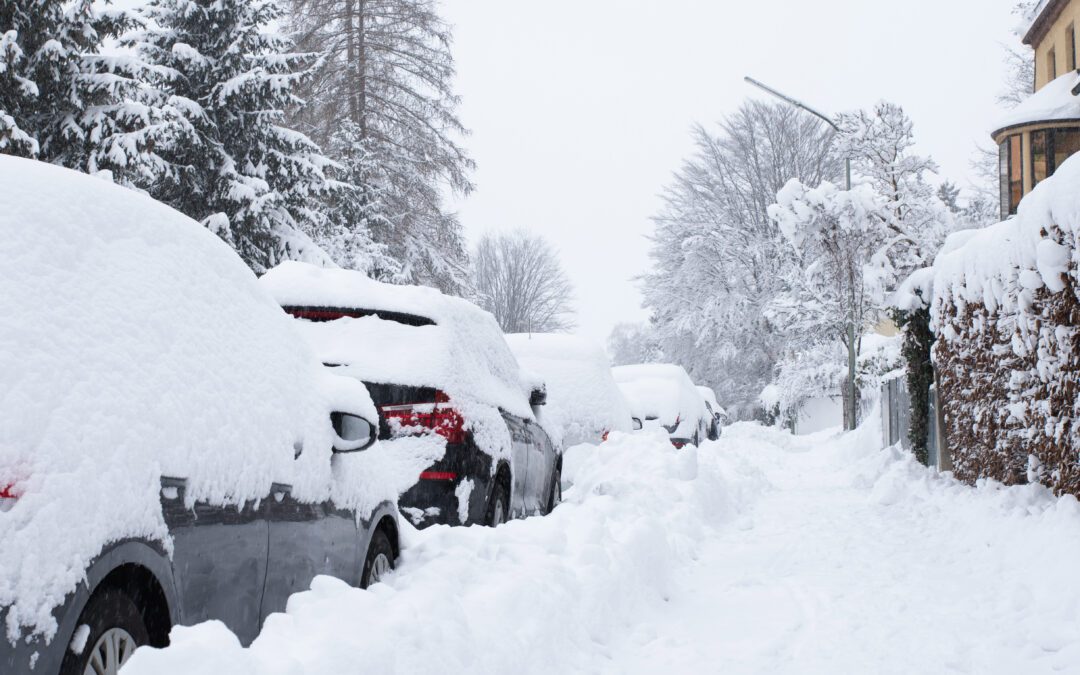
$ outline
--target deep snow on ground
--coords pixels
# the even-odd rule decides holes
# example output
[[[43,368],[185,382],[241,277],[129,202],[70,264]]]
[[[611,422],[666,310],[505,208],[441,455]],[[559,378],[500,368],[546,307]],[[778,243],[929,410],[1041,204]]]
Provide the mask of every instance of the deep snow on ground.
[[[1080,672],[1080,507],[1073,498],[1056,500],[1041,488],[966,487],[933,475],[896,451],[876,451],[875,430],[796,437],[744,423],[727,429],[721,441],[675,452],[662,435],[616,435],[600,448],[571,448],[573,486],[552,516],[514,522],[497,529],[438,527],[410,534],[401,567],[386,583],[364,592],[324,577],[290,600],[287,613],[272,616],[251,649],[243,649],[220,623],[175,629],[167,651],[139,650],[123,675],[405,673],[704,673],[1007,673]]]

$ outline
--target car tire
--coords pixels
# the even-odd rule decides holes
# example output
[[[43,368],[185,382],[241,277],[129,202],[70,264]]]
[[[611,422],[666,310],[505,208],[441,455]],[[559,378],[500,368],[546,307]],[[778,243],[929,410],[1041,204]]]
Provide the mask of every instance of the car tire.
[[[95,593],[85,607],[77,623],[76,635],[82,626],[87,626],[89,630],[80,653],[76,654],[70,647],[65,650],[65,655],[58,675],[84,675],[86,671],[115,675],[137,647],[150,644],[149,634],[143,617],[134,601],[124,592],[114,588],[104,588]]]
[[[490,498],[485,521],[486,525],[490,527],[496,527],[504,523],[508,520],[508,496],[504,482],[500,480],[497,482]]]
[[[389,537],[381,527],[374,532],[365,559],[361,580],[361,588],[365,589],[376,583],[380,582],[387,574],[395,568],[395,561],[394,550]]]
[[[562,501],[561,474],[561,466],[558,465],[555,467],[550,494],[548,502],[547,513],[551,513]]]

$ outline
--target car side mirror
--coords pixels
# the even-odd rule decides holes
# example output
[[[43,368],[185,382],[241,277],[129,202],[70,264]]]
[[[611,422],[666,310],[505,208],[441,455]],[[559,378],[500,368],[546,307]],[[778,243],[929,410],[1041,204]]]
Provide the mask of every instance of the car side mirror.
[[[547,395],[546,388],[538,388],[532,390],[530,396],[530,406],[542,406],[546,405],[547,399]]]
[[[643,427],[643,423],[641,419],[633,416],[632,421],[632,427],[634,431],[640,431]]]
[[[361,416],[345,413],[336,412],[331,414],[331,420],[335,435],[334,445],[333,449],[335,453],[349,453],[365,450],[372,446],[377,439],[378,427],[369,420]]]

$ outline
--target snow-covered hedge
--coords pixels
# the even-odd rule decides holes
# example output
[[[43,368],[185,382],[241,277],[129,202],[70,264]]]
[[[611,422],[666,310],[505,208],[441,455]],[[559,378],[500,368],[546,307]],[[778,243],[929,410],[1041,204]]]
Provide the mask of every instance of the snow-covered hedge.
[[[1080,321],[1080,301],[1077,294],[1080,222],[1080,161],[1073,157],[1022,201],[1017,217],[985,229],[956,234],[936,260],[932,273],[915,280],[925,298],[932,298],[932,324],[938,338],[934,351],[945,415],[947,436],[958,477],[970,481],[988,476],[1011,484],[1035,479],[1061,492],[1080,494],[1080,434],[1076,422],[1080,409],[1080,343],[1076,327]]]

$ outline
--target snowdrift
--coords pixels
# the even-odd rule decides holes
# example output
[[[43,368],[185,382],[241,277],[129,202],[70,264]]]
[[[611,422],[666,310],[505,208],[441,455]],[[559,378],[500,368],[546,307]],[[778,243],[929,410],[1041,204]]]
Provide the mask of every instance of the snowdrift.
[[[124,675],[309,675],[445,673],[808,673],[1048,673],[1074,670],[1080,656],[1080,584],[1074,568],[1080,553],[1080,505],[1071,497],[1056,499],[1041,485],[1006,487],[986,481],[976,490],[921,466],[907,453],[877,450],[879,430],[870,425],[853,434],[820,433],[804,438],[742,422],[729,427],[721,441],[673,452],[665,434],[614,434],[610,442],[584,452],[566,501],[547,517],[516,521],[499,528],[438,528],[408,533],[403,564],[386,582],[362,592],[321,576],[310,591],[292,596],[286,613],[270,616],[262,635],[246,650],[218,623],[175,629],[168,650],[139,650]]]
[[[273,482],[292,484],[297,498],[321,500],[331,497],[332,409],[375,415],[367,390],[357,383],[327,374],[287,317],[232,250],[199,224],[147,197],[100,180],[46,164],[0,155],[0,411],[0,488],[10,485],[19,498],[9,511],[0,513],[0,600],[9,639],[15,640],[25,628],[50,639],[57,626],[50,612],[82,579],[86,566],[109,542],[140,536],[171,547],[158,502],[162,475],[188,479],[187,498],[226,505],[267,497]],[[347,482],[336,486],[343,502],[363,497]]]

